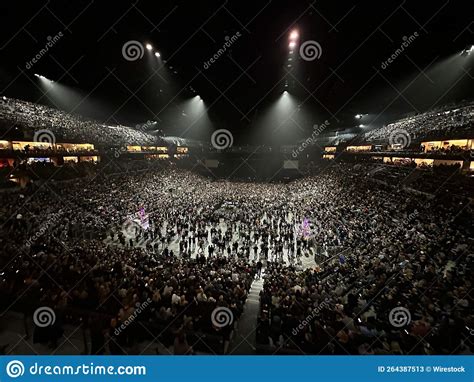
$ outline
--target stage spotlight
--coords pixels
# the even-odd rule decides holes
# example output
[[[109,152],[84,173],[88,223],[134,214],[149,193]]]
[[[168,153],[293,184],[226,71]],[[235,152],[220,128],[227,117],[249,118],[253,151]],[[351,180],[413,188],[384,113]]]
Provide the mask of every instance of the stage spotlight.
[[[155,55],[158,59],[160,57],[160,53],[159,52],[155,52]]]
[[[153,49],[152,45],[148,43],[147,45],[146,43],[146,49],[148,50],[152,50]]]
[[[355,117],[357,119],[361,119],[362,117],[362,115],[360,114],[356,114]]]
[[[473,45],[469,47],[468,47],[461,52],[461,56],[468,56],[474,52],[474,45]]]
[[[45,83],[54,83],[54,81],[49,79],[46,77],[42,75],[36,74],[37,73],[33,74]]]
[[[362,128],[366,125],[361,124],[360,123],[359,128]]]
[[[295,47],[296,46],[296,42],[292,41],[289,43],[289,48],[291,49]]]
[[[298,31],[294,30],[295,31],[292,31],[290,35],[290,39],[294,40],[298,38],[299,36]]]

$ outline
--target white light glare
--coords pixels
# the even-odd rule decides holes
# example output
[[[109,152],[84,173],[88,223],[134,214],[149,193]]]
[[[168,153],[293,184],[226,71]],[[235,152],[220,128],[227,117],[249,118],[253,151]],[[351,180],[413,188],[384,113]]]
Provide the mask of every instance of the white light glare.
[[[293,40],[297,39],[299,36],[298,31],[294,30],[295,31],[292,31],[290,35],[290,39]]]
[[[356,119],[361,119],[362,117],[362,115],[360,114],[358,114],[356,115],[355,116]]]
[[[474,45],[473,45],[469,48],[467,48],[461,51],[460,55],[463,56],[467,56],[471,55],[474,51]]]
[[[152,45],[148,43],[147,45],[146,43],[146,49],[148,50],[152,50],[153,49]]]
[[[155,55],[158,59],[160,57],[160,53],[159,52],[155,52]]]
[[[289,43],[289,48],[291,48],[291,49],[295,47],[296,46],[296,42],[292,41]]]

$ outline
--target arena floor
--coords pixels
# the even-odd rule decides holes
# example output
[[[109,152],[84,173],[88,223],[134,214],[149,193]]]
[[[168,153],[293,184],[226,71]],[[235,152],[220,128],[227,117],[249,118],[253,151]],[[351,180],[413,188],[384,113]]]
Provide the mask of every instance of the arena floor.
[[[307,253],[306,255],[302,255],[296,262],[296,266],[301,269],[314,268],[316,265],[314,254]],[[283,258],[278,260],[277,256],[270,252],[268,260],[273,261],[282,262],[287,265],[293,264],[289,256],[289,251],[286,247],[283,251]],[[259,248],[257,251],[257,256],[254,256],[253,251],[251,249],[250,260],[255,261],[261,260],[265,268],[266,264],[266,261],[261,255],[260,245],[263,241],[259,239],[258,244]],[[168,246],[168,249],[173,251],[176,256],[179,252],[179,239],[176,235]],[[137,243],[133,244],[137,247],[145,248],[148,243],[153,244],[160,241],[156,240],[145,240],[141,238]],[[130,238],[135,238],[127,229],[121,229],[126,239],[126,243],[128,244]],[[211,235],[209,234],[203,252],[206,257],[208,256],[208,249],[211,242]],[[115,245],[121,245],[117,240],[113,240],[108,236],[104,243]],[[196,258],[198,255],[198,250],[197,245],[191,247],[192,251],[191,258]],[[227,231],[227,224],[222,218],[219,227],[224,233]],[[241,243],[238,232],[234,233],[232,243],[236,242]],[[165,234],[169,223],[165,222],[161,228],[162,234]],[[296,238],[293,244],[296,249]],[[299,228],[295,223],[295,230]],[[207,226],[207,230],[211,228],[211,226]],[[160,250],[165,249],[160,246]]]

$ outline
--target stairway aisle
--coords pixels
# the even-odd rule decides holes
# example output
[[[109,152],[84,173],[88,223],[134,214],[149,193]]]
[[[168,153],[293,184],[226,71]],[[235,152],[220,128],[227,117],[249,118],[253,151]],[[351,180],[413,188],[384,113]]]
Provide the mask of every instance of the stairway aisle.
[[[229,347],[228,354],[255,354],[256,348],[256,329],[260,303],[259,302],[259,296],[260,292],[263,288],[263,279],[262,278],[253,281],[246,302],[244,306],[244,310],[239,320]]]

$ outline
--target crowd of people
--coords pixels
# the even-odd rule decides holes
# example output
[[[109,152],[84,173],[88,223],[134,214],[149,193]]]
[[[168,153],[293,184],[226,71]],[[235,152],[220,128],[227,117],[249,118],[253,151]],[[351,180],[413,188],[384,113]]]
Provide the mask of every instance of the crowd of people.
[[[196,352],[228,352],[233,329],[243,311],[246,298],[254,277],[264,276],[264,288],[261,295],[261,313],[256,323],[258,344],[276,349],[291,348],[311,353],[459,353],[465,351],[463,340],[466,329],[474,327],[470,275],[472,271],[472,212],[469,205],[416,196],[371,182],[367,166],[341,164],[331,166],[318,174],[285,184],[215,181],[172,166],[155,170],[109,175],[96,173],[91,177],[60,183],[44,183],[23,191],[5,193],[1,208],[1,287],[5,312],[14,308],[30,315],[37,306],[49,306],[57,313],[56,327],[35,338],[55,346],[61,336],[60,324],[65,320],[89,323],[93,354],[130,352],[141,339],[158,340],[177,355]],[[390,324],[388,317],[390,310],[399,306],[409,309],[413,319],[406,327],[398,328]],[[218,308],[230,309],[232,318],[224,327],[215,322],[212,314]],[[313,320],[294,333],[293,329],[312,309],[319,309]],[[117,330],[149,299],[150,303],[125,330]],[[196,350],[197,344],[214,342],[217,346]]]
[[[39,104],[11,98],[3,97],[0,100],[0,120],[8,131],[14,126],[18,128],[32,139],[35,132],[45,129],[49,130],[54,136],[55,142],[74,142],[89,143],[109,146],[112,141],[118,146],[123,145],[150,145],[158,143],[159,138],[142,130],[120,125],[110,125],[84,118],[78,115],[65,112],[58,109],[52,108]]]
[[[454,134],[461,135],[473,132],[474,120],[474,103],[468,105],[455,107],[438,109],[402,119],[366,133],[364,138],[368,141],[387,140],[390,136],[398,131],[402,130],[409,134],[411,141],[427,137],[440,136],[449,136]]]
[[[472,149],[465,147],[463,147],[455,145],[449,145],[451,146],[444,147],[432,148],[426,151],[430,154],[434,154],[449,155],[463,154],[470,151]],[[421,145],[421,150],[425,152],[425,147]]]
[[[474,194],[474,178],[463,174],[460,170],[461,164],[455,161],[451,164],[444,164],[433,166],[433,163],[425,163],[417,164],[411,160],[400,160],[396,162],[381,163],[373,164],[372,168],[367,171],[371,178],[380,182],[386,184],[396,187],[404,187],[412,191],[425,193],[429,195],[435,195],[439,199],[449,195],[450,198],[457,197],[465,198]]]
[[[468,275],[472,272],[472,222],[468,215],[460,219],[461,214],[467,210],[466,204],[438,204],[436,200],[410,195],[402,191],[375,185],[366,178],[359,178],[357,171],[367,172],[365,167],[339,170],[338,174],[327,174],[314,183],[308,179],[301,182],[313,188],[311,204],[315,221],[332,222],[335,252],[314,269],[308,269],[302,272],[281,264],[272,265],[267,270],[262,298],[261,329],[259,334],[261,343],[277,351],[323,354],[445,354],[472,352],[470,336],[473,323],[472,296],[470,292],[473,284]],[[399,307],[407,310],[405,326],[390,321],[391,311]],[[323,232],[332,232],[326,225]],[[325,235],[318,236],[327,242]]]

